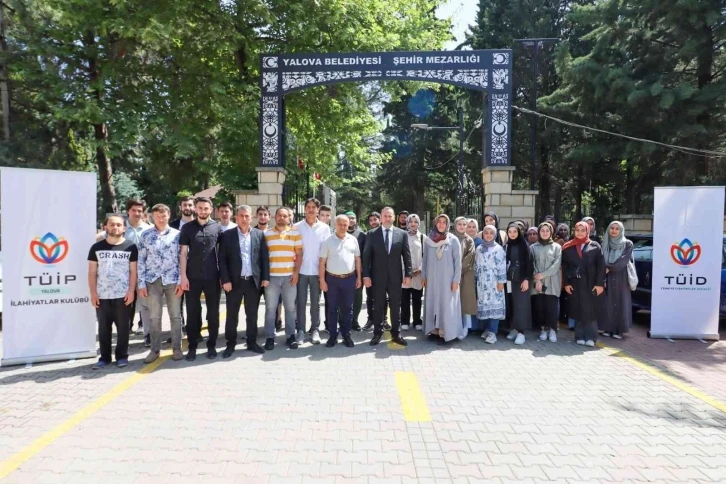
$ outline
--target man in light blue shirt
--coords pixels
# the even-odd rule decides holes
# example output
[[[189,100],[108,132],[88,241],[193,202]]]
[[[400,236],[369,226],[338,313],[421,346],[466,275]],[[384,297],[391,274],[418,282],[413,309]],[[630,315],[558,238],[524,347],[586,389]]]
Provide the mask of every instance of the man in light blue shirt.
[[[148,364],[156,361],[159,357],[161,342],[161,323],[165,298],[171,324],[172,358],[177,361],[183,358],[181,347],[182,335],[181,326],[180,299],[183,292],[180,284],[179,231],[168,226],[171,211],[167,205],[157,204],[152,209],[153,227],[143,232],[140,237],[138,291],[139,296],[147,299],[150,315],[148,326],[150,334],[151,351],[143,361]]]

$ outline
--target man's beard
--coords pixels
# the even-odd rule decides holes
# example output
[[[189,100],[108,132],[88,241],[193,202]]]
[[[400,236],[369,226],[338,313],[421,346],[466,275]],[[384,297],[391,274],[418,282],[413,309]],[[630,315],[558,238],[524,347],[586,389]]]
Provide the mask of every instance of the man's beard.
[[[349,225],[348,232],[349,233],[354,233],[357,228],[357,224],[353,225]]]
[[[209,216],[203,217],[199,215],[197,217],[199,220],[200,221],[204,222],[208,220],[209,218]]]
[[[182,210],[182,215],[186,217],[192,216],[193,212],[191,209],[187,209],[189,210]]]

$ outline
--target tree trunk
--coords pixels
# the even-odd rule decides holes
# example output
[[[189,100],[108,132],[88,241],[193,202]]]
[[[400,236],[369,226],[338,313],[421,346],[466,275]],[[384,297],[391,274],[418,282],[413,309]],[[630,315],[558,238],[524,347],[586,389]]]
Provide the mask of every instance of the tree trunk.
[[[551,177],[549,159],[549,152],[546,146],[542,145],[540,151],[541,154],[540,159],[541,167],[539,181],[539,209],[535,220],[539,220],[543,219],[545,215],[549,214],[549,210],[551,205]]]
[[[714,40],[712,26],[708,25],[703,25],[701,42],[698,48],[697,65],[696,69],[698,89],[703,90],[712,82],[713,78],[712,74],[714,59]],[[696,176],[708,177],[710,172],[709,158],[705,157],[693,157],[695,165],[699,168]],[[695,118],[697,123],[701,125],[708,131],[711,117],[710,110],[705,110]],[[700,136],[696,140],[696,147],[702,149],[708,146],[708,142],[702,141],[709,138]]]
[[[107,155],[106,146],[108,139],[108,132],[107,125],[103,122],[98,123],[93,123],[94,133],[94,138],[96,142],[96,161],[100,183],[102,199],[102,210],[107,213],[116,213],[118,209],[115,190],[112,177],[113,170],[110,158]],[[95,52],[91,51],[88,59],[90,87],[91,87],[94,99],[100,109],[102,106],[102,92],[98,81],[99,75],[99,71]],[[86,47],[90,47],[96,44],[94,32],[88,30],[84,37],[84,43]]]
[[[582,164],[578,164],[577,173],[577,178],[575,198],[576,210],[575,218],[577,221],[582,220],[583,216],[582,207],[582,200],[583,186],[584,170]]]
[[[626,204],[625,209],[627,214],[637,214],[636,199],[636,181],[634,180],[633,165],[633,160],[626,160]]]

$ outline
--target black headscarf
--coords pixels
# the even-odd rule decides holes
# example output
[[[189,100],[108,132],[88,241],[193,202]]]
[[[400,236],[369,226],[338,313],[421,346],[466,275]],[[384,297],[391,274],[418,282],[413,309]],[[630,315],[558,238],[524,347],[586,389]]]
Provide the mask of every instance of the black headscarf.
[[[511,270],[518,265],[519,269],[516,273],[517,282],[533,277],[533,266],[530,257],[529,247],[525,239],[524,231],[518,222],[513,222],[508,225],[507,229],[508,241],[506,247],[506,256],[508,264]],[[513,240],[509,235],[509,229],[513,227],[517,229],[517,237]],[[516,253],[516,260],[513,260],[512,256],[513,252]]]
[[[494,212],[487,212],[484,216],[484,225],[486,226],[486,216],[492,217],[495,221],[494,225],[496,229],[495,234],[495,242],[500,245],[503,245],[501,236],[500,232],[499,223],[500,223],[499,218]]]

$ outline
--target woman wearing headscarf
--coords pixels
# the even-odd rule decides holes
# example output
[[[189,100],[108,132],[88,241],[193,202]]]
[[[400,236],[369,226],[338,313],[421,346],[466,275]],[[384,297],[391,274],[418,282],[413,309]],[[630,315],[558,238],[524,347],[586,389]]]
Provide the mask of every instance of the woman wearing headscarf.
[[[450,222],[448,216],[442,214],[436,217],[431,231],[424,244],[422,271],[423,285],[426,289],[426,296],[424,302],[424,334],[441,338],[440,343],[445,343],[461,337],[463,332],[460,296],[460,285],[462,268],[461,245],[458,238],[449,232],[449,226]]]
[[[567,294],[564,290],[564,282],[560,293],[559,310],[559,321],[563,322],[567,322],[570,330],[574,330],[575,323],[573,319],[567,317],[567,302],[566,304]],[[570,239],[570,227],[565,223],[560,223],[557,227],[555,237],[555,242],[562,246]]]
[[[463,335],[465,338],[472,326],[472,317],[477,314],[477,301],[474,268],[475,260],[475,245],[473,239],[466,233],[468,221],[465,217],[457,217],[454,222],[454,234],[458,239],[461,246],[462,262],[460,292],[462,315],[462,325]]]
[[[529,246],[530,246],[537,242],[539,237],[538,231],[538,227],[529,227],[526,231],[526,241]]]
[[[504,250],[495,240],[497,229],[492,225],[487,225],[482,232],[484,241],[476,250],[476,261],[475,268],[476,272],[477,300],[478,308],[477,315],[478,319],[486,321],[487,331],[481,334],[486,343],[493,344],[497,341],[496,334],[498,330],[500,320],[505,319],[505,297],[504,288],[506,281],[506,254]]]
[[[589,238],[593,241],[598,242],[598,244],[602,245],[602,239],[597,233],[597,229],[595,220],[591,217],[585,217],[581,220],[588,225],[590,232]]]
[[[559,311],[558,307],[561,288],[561,276],[560,271],[562,252],[562,248],[559,244],[555,244],[552,237],[554,230],[553,226],[548,222],[544,222],[539,226],[538,241],[530,247],[534,267],[533,286],[531,290],[535,319],[536,324],[542,329],[539,338],[542,341],[548,340],[553,343],[557,341],[557,327]]]
[[[589,239],[589,227],[586,222],[582,221],[576,224],[574,231],[574,237],[564,245],[562,259],[565,284],[565,290],[568,295],[568,315],[576,321],[575,328],[575,334],[576,344],[594,347],[598,334],[598,320],[603,314],[603,297],[605,278],[605,264],[600,244]]]
[[[413,305],[413,325],[415,330],[421,330],[423,323],[421,317],[423,290],[423,279],[422,272],[424,240],[426,239],[425,235],[419,231],[420,223],[420,219],[417,214],[410,214],[407,218],[407,222],[408,242],[411,255],[412,265],[412,276],[411,281],[408,285],[404,283],[402,287],[401,312],[401,330],[409,330],[411,322],[411,308]]]
[[[532,324],[531,299],[529,289],[529,281],[533,276],[533,266],[528,245],[524,239],[522,228],[514,222],[509,224],[507,231],[508,241],[505,247],[507,274],[507,287],[506,308],[507,318],[511,330],[506,339],[513,340],[518,345],[524,344],[525,340],[524,331],[531,330]]]
[[[604,238],[602,249],[605,264],[606,280],[605,294],[607,306],[604,318],[600,325],[604,336],[611,336],[617,339],[621,339],[625,333],[629,332],[632,322],[631,293],[627,267],[632,257],[633,243],[626,238],[623,223],[614,220],[609,226]]]
[[[484,241],[479,235],[478,222],[474,219],[468,219],[466,228],[466,232],[473,240],[476,248]]]
[[[570,236],[570,229],[568,224],[564,223],[559,223],[561,224],[557,225],[555,237],[555,242],[562,246],[569,240]]]
[[[484,224],[485,226],[489,225],[494,226],[496,231],[495,242],[503,247],[506,243],[506,231],[500,230],[499,225],[500,221],[498,216],[493,212],[486,212],[484,219]],[[484,238],[482,233],[482,239]]]

